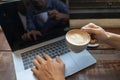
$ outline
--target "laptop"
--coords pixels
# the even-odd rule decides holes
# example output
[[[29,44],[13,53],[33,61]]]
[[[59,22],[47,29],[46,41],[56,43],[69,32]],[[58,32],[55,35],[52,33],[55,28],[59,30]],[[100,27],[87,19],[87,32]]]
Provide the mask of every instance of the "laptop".
[[[65,35],[66,33],[70,28],[69,22],[61,28],[55,28],[55,30],[50,30],[53,31],[49,33],[49,31],[47,32],[48,34],[42,37],[41,37],[36,41],[25,41],[21,39],[21,35],[23,35],[26,30],[24,29],[26,29],[24,25],[26,24],[23,19],[24,15],[21,16],[16,6],[20,2],[18,1],[14,1],[16,2],[12,2],[1,4],[0,7],[0,24],[5,34],[12,51],[12,53],[14,65],[16,75],[16,79],[19,80],[37,80],[37,79],[31,71],[31,68],[34,67],[33,63],[32,62],[35,58],[36,55],[40,55],[42,57],[44,56],[42,55],[44,52],[48,54],[50,56],[55,60],[55,56],[59,56],[65,64],[65,75],[66,77],[71,75],[96,63],[96,60],[86,49],[79,53],[77,53],[77,54],[69,50],[67,47],[65,39]],[[25,17],[24,19],[26,19]]]

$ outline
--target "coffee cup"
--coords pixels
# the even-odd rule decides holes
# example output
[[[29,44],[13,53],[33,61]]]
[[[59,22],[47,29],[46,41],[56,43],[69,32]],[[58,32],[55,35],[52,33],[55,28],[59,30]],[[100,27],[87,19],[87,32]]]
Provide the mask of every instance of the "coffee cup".
[[[76,53],[78,53],[87,48],[88,42],[89,44],[91,37],[90,39],[90,35],[86,32],[82,30],[78,29],[73,29],[69,31],[66,33],[65,39],[66,37],[66,42],[69,49]]]
[[[46,21],[47,23],[48,17],[48,12],[41,12],[41,13],[36,16],[41,20],[39,21],[41,21],[45,23]]]

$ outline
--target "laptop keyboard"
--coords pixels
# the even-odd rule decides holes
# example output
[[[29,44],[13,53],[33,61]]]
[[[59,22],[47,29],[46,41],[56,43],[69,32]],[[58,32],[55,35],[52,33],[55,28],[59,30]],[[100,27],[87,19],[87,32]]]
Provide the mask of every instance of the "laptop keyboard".
[[[36,55],[41,55],[39,56],[43,57],[43,53],[46,53],[53,58],[56,58],[54,57],[59,56],[66,53],[70,52],[71,51],[67,48],[66,44],[65,39],[59,41],[43,46],[38,48],[27,52],[21,54],[22,60],[23,60],[24,68],[25,70],[29,68],[31,68],[35,65],[31,62],[35,59]]]

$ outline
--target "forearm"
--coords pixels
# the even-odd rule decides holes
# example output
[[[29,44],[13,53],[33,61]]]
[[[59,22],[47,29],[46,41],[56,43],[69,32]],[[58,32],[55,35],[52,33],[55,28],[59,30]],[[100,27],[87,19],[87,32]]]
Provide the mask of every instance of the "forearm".
[[[120,35],[108,32],[107,33],[107,38],[104,42],[112,46],[112,47],[116,47],[115,48],[120,50]]]

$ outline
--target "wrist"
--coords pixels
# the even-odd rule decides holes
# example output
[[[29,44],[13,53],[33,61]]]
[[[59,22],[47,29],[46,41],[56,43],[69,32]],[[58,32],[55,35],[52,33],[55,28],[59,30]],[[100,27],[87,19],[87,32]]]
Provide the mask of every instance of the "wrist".
[[[110,39],[111,35],[111,33],[110,32],[106,32],[106,36],[103,41],[107,43]]]
[[[65,80],[65,78],[61,78],[59,79],[53,79],[56,80]]]
[[[54,80],[65,80],[65,77],[63,76],[61,77],[55,77]]]

